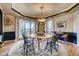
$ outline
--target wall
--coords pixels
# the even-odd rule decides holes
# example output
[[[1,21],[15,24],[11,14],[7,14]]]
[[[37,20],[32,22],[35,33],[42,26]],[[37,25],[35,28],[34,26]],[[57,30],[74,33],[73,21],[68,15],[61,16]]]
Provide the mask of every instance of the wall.
[[[3,32],[14,32],[15,30],[15,20],[16,20],[15,16],[11,15],[7,15],[9,14],[5,15],[4,16],[4,20],[8,19],[7,18],[8,16],[11,22],[11,24],[9,25],[5,25],[4,23],[3,28]]]
[[[12,15],[8,14],[4,14],[3,18],[4,16],[3,23],[3,27],[4,39],[3,38],[4,41],[11,40],[15,40],[16,38],[16,17]]]
[[[55,28],[54,26],[55,30],[56,31],[60,30],[68,32],[70,31],[71,33],[73,30],[72,24],[73,25],[72,23],[73,21],[72,22],[73,16],[72,14],[66,14],[64,15],[53,18],[54,24]],[[65,29],[58,29],[57,26],[57,22],[62,22],[60,21],[65,21],[66,23]]]
[[[57,29],[56,24],[57,22],[66,21],[66,28],[64,30],[63,28],[62,31],[69,32],[76,32],[77,34],[77,45],[79,45],[79,10],[78,10],[74,12],[69,14],[60,15],[53,18],[54,23],[54,27],[55,31],[61,30],[61,29]]]
[[[73,13],[74,17],[73,18],[73,32],[76,32],[77,34],[77,45],[79,45],[79,11],[75,11],[77,12]]]

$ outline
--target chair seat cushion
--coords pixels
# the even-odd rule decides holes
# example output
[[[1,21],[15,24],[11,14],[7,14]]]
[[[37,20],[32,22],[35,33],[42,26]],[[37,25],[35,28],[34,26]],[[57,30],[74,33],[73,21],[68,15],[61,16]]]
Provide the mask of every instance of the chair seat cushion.
[[[55,43],[53,42],[47,42],[48,45],[55,45]]]
[[[28,41],[24,44],[27,45],[32,45],[32,41],[30,40],[26,40]]]
[[[31,40],[27,40],[27,43],[33,42]]]

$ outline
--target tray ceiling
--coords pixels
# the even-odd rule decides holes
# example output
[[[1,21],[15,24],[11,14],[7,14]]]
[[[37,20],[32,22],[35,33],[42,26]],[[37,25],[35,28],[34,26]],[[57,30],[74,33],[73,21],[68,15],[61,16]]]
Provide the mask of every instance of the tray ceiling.
[[[75,5],[77,3],[16,3],[12,4],[8,3],[4,3],[2,4],[1,5],[3,9],[4,13],[10,13],[16,15],[14,14],[18,15],[18,14],[14,12],[11,8],[15,9],[15,10],[24,15],[27,16],[38,18],[40,16],[41,16],[40,12],[41,14],[40,6],[42,5],[44,7],[43,12],[44,16],[46,17],[59,13],[69,9]]]

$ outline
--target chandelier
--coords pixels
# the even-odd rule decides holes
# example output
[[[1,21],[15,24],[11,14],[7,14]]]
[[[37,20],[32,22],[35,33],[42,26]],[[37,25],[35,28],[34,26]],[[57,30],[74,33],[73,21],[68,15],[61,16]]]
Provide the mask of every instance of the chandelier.
[[[37,19],[39,22],[45,22],[46,19],[45,18],[43,12],[44,7],[42,6],[40,7],[41,13],[41,17]]]

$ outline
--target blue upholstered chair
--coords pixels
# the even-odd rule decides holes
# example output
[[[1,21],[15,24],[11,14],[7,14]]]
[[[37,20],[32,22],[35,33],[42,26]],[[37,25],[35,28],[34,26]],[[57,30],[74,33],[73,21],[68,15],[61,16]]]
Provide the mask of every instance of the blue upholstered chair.
[[[61,36],[60,34],[59,40],[63,40],[63,41],[72,43],[77,44],[77,33],[73,32],[63,32],[63,34]],[[69,34],[68,35],[68,37],[66,38],[63,37],[64,34]]]
[[[64,32],[62,33],[64,34],[60,35],[59,40],[63,40],[63,41],[72,43],[77,44],[77,33],[71,32]],[[66,38],[65,39],[63,35],[67,34],[68,34],[68,37]]]
[[[72,43],[77,44],[77,33],[71,32],[64,32],[65,34],[69,34],[69,38],[68,36],[67,42],[71,42]]]
[[[28,52],[33,51],[34,51],[34,56],[35,54],[35,52],[33,39],[29,40],[31,38],[26,37],[26,35],[22,33],[23,38],[24,42],[23,48],[24,46],[24,52],[26,56]]]

